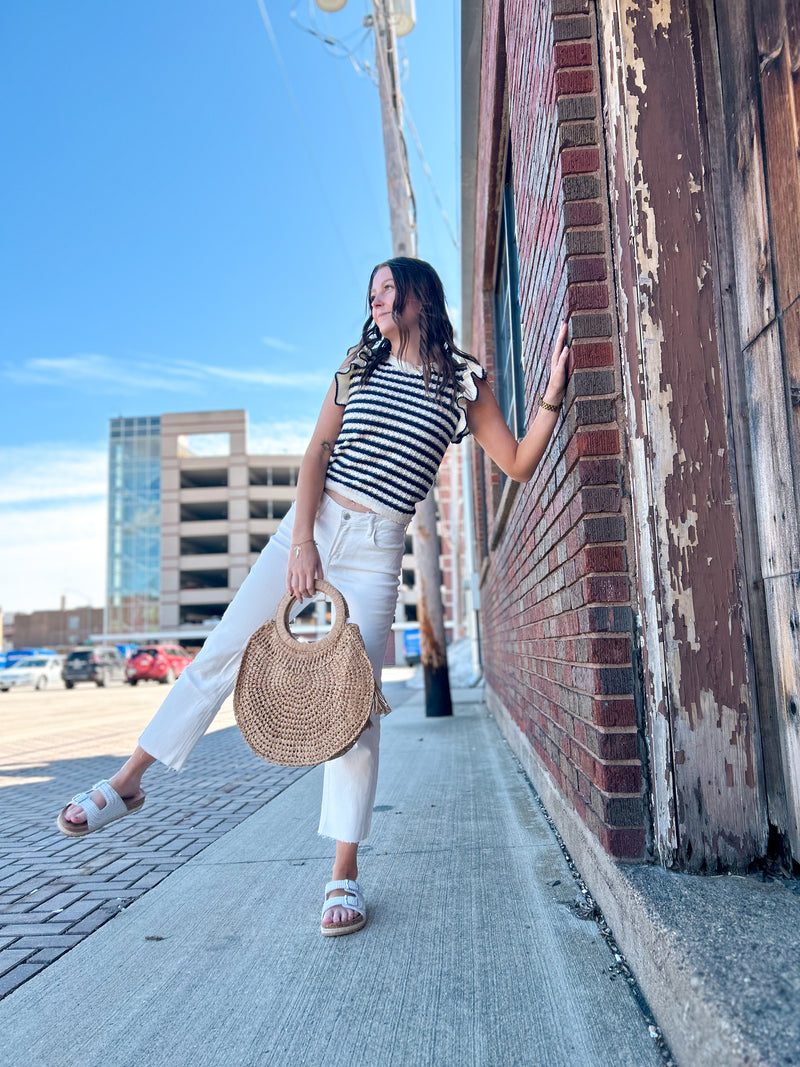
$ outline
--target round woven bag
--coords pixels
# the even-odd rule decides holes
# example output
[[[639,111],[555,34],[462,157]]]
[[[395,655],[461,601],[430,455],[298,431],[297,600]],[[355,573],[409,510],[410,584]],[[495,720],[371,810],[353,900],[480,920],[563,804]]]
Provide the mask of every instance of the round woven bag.
[[[330,632],[316,643],[299,642],[289,629],[289,614],[296,597],[288,594],[281,600],[274,620],[269,620],[250,637],[241,662],[234,692],[234,710],[237,723],[247,744],[259,756],[272,763],[287,766],[311,766],[335,758],[353,746],[374,712],[385,713],[390,711],[376,682],[358,625],[347,622],[348,610],[344,597],[332,584],[318,580],[315,587],[332,600],[336,619]]]

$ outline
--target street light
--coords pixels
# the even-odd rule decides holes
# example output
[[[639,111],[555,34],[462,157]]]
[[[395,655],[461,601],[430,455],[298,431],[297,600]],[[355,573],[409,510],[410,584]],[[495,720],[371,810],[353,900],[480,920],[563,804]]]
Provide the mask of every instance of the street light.
[[[390,0],[389,6],[393,21],[395,36],[400,37],[407,35],[412,31],[415,25],[415,0]],[[346,4],[347,0],[315,0],[317,7],[324,12],[332,13],[342,10]]]
[[[415,25],[415,0],[391,0],[391,5],[393,9],[395,36],[400,37],[405,36],[411,32]]]

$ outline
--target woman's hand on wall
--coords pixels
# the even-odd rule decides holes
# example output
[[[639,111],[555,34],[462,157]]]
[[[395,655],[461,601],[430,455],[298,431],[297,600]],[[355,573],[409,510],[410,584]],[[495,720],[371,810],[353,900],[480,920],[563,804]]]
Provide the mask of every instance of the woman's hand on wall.
[[[552,357],[548,384],[543,396],[545,402],[554,405],[561,405],[565,394],[569,371],[570,348],[566,346],[568,327],[567,322],[562,322]]]

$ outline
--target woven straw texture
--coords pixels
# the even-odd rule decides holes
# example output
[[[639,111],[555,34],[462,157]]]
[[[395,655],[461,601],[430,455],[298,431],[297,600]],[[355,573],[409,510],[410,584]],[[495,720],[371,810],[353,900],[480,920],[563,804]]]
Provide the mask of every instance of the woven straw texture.
[[[390,710],[374,680],[374,675],[358,625],[346,622],[348,606],[339,591],[327,582],[317,581],[316,587],[330,598],[335,608],[335,621],[330,633],[315,643],[302,643],[289,631],[289,613],[295,598],[286,594],[279,604],[275,619],[265,623],[251,636],[241,662],[234,692],[235,719],[247,744],[256,754],[274,764],[297,767],[316,765],[345,753],[356,741],[374,712],[386,713]]]

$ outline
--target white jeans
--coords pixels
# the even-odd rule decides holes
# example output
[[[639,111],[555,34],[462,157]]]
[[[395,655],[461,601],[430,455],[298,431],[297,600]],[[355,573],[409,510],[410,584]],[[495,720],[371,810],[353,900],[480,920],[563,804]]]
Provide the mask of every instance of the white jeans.
[[[185,669],[138,741],[143,749],[169,767],[180,770],[234,686],[239,663],[249,636],[266,620],[274,617],[280,600],[284,593],[295,510],[291,507],[195,660]],[[326,579],[338,588],[347,601],[351,620],[358,624],[378,683],[396,606],[398,582],[404,548],[405,527],[377,515],[347,510],[324,493],[313,529]],[[346,754],[325,764],[320,833],[344,842],[361,842],[368,836],[377,782],[380,720],[374,715],[372,725]]]

